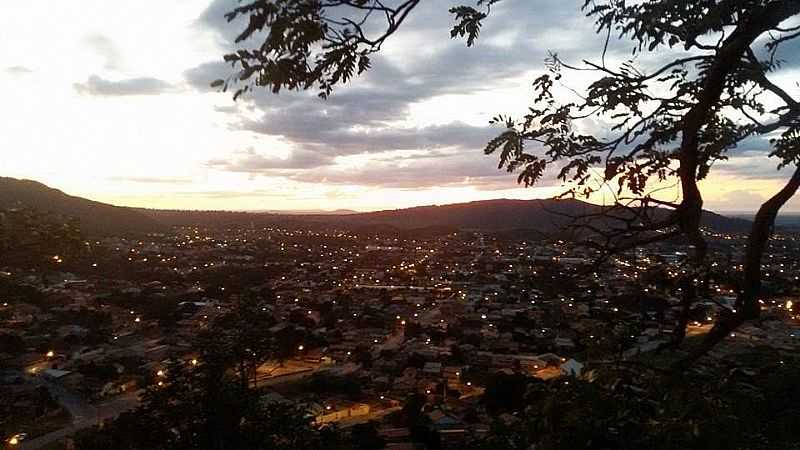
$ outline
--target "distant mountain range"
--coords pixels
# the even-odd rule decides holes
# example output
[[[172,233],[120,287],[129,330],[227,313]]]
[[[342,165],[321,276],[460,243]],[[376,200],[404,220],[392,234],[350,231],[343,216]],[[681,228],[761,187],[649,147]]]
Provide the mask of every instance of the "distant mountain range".
[[[72,196],[34,181],[0,177],[0,209],[27,206],[65,216],[75,217],[80,221],[82,230],[90,235],[104,235],[163,231],[172,226],[203,225],[210,226],[249,225],[261,227],[275,225],[338,226],[351,229],[394,230],[421,230],[445,232],[459,229],[480,230],[488,232],[526,231],[536,233],[552,233],[560,230],[571,220],[567,217],[600,212],[604,207],[576,200],[493,200],[435,206],[423,206],[403,209],[361,213],[348,210],[319,213],[312,211],[287,213],[155,210],[115,206]],[[747,220],[722,216],[711,212],[704,212],[703,222],[708,226],[722,232],[746,231],[751,223]]]
[[[573,218],[603,212],[604,207],[574,199],[515,200],[510,199],[489,200],[436,206],[423,206],[394,210],[331,216],[305,216],[305,220],[311,220],[346,226],[387,225],[401,229],[442,227],[447,228],[470,229],[496,232],[515,230],[530,230],[545,233],[552,233],[558,231],[573,222]],[[706,226],[722,232],[747,231],[751,225],[749,221],[736,218],[730,218],[708,211],[704,211],[703,221]],[[655,215],[666,213],[666,210],[658,210]]]

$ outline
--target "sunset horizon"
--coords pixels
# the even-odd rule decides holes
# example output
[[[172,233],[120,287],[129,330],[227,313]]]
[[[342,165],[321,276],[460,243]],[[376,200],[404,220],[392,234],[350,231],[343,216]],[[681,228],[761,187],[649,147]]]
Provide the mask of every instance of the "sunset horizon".
[[[537,187],[527,189],[516,184],[516,176],[497,170],[495,158],[482,154],[483,147],[503,129],[487,123],[496,113],[523,113],[532,94],[530,82],[544,70],[541,63],[552,49],[577,61],[602,50],[602,42],[593,41],[592,20],[571,14],[576,5],[565,1],[541,14],[534,3],[522,7],[532,13],[508,15],[519,7],[502,3],[494,13],[509,20],[504,29],[496,28],[500,21],[487,23],[480,45],[469,49],[460,42],[447,39],[448,10],[422,4],[422,13],[409,19],[372,63],[374,68],[324,101],[311,92],[251,93],[234,100],[209,84],[233,73],[221,56],[230,49],[241,20],[228,24],[224,17],[226,0],[203,2],[176,1],[168,7],[142,1],[122,7],[99,1],[85,7],[95,13],[83,17],[65,2],[53,5],[25,2],[6,5],[0,23],[6,36],[23,33],[21,17],[38,17],[59,38],[57,45],[47,45],[45,33],[13,44],[7,39],[0,41],[0,53],[7,55],[0,71],[1,115],[10,119],[0,122],[5,147],[20,155],[3,161],[0,175],[37,180],[75,195],[124,206],[196,209],[331,209],[377,210],[407,207],[427,203],[454,203],[495,198],[546,198],[561,192],[552,169]],[[776,192],[788,174],[774,170],[779,162],[762,156],[766,142],[752,140],[729,154],[729,161],[718,161],[706,184],[705,206],[711,210],[753,209]],[[408,58],[422,37],[437,41],[414,58]],[[799,73],[793,65],[785,65],[778,78],[787,81]],[[562,17],[571,24],[569,33],[551,32]],[[627,49],[617,46],[610,48],[608,58],[624,58]],[[532,27],[538,30],[532,37],[515,43],[514,39]],[[800,201],[794,199],[783,210],[800,211]],[[148,22],[151,10],[158,9],[163,20]],[[38,123],[44,128],[32,134],[27,126]],[[505,68],[498,71],[486,67],[486,60]],[[451,61],[460,61],[453,72]],[[743,186],[739,174],[747,174]]]

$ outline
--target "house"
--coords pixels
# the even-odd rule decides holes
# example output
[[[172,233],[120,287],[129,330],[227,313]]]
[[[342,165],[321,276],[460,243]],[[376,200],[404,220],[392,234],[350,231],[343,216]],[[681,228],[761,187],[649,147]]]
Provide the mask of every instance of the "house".
[[[312,405],[312,410],[315,414],[315,422],[318,424],[323,424],[342,421],[354,417],[365,416],[370,413],[370,406],[363,403],[346,403],[336,406],[328,405],[323,408],[318,405]]]
[[[560,365],[560,370],[563,376],[571,376],[578,377],[581,375],[584,364],[579,362],[574,359],[570,359]]]
[[[464,428],[462,422],[457,418],[438,408],[427,414],[433,426],[438,430]]]

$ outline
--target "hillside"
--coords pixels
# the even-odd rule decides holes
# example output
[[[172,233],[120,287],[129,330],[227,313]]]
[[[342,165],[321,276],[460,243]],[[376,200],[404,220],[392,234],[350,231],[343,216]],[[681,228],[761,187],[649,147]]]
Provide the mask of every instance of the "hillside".
[[[51,188],[41,183],[29,180],[23,180],[5,177],[0,177],[0,208],[30,207],[45,212],[77,219],[80,224],[81,231],[89,235],[109,235],[127,233],[140,233],[156,231],[163,229],[163,225],[149,217],[131,208],[120,207],[68,195],[59,190]]]
[[[34,181],[0,177],[0,209],[23,205],[78,219],[84,232],[91,235],[138,233],[162,230],[170,226],[193,225],[222,226],[337,226],[357,230],[394,229],[405,233],[415,230],[429,234],[437,231],[462,229],[495,232],[524,231],[538,233],[553,233],[562,229],[575,216],[600,212],[601,206],[570,199],[564,200],[513,200],[503,199],[362,213],[287,214],[253,212],[151,210],[115,206],[68,195]],[[726,217],[710,212],[704,212],[704,224],[717,230],[739,232],[748,230],[750,221]],[[602,222],[594,222],[594,226],[603,226]]]
[[[517,200],[500,199],[438,206],[424,206],[404,209],[334,216],[305,216],[304,219],[346,225],[388,225],[403,229],[413,228],[444,227],[490,231],[533,230],[544,233],[551,233],[560,230],[572,221],[571,217],[602,212],[603,207],[573,199]],[[705,225],[722,232],[740,232],[749,230],[750,222],[746,220],[729,218],[707,211],[702,218]]]

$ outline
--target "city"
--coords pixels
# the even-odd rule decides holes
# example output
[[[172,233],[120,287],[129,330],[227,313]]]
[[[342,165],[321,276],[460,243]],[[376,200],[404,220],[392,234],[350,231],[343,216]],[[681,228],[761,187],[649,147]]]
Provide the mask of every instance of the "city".
[[[447,446],[457,445],[474,433],[488,432],[492,416],[516,399],[496,388],[502,377],[523,376],[566,383],[606,365],[645,359],[669,341],[681,302],[677,278],[686,256],[669,243],[618,255],[601,269],[592,266],[597,252],[562,241],[521,241],[468,230],[416,239],[334,229],[224,228],[178,227],[170,233],[151,234],[139,239],[115,237],[83,242],[85,248],[73,256],[53,255],[36,269],[3,267],[2,279],[3,396],[9,411],[30,411],[30,415],[15,414],[3,427],[17,429],[26,439],[24,448],[40,448],[138,406],[138,393],[163,386],[169,366],[177,361],[194,366],[203,364],[197,336],[215,327],[215,321],[244,306],[261,310],[255,328],[269,343],[266,353],[248,355],[244,378],[272,401],[307,405],[318,424],[336,423],[342,428],[373,422],[386,442],[411,442],[410,431],[398,418],[410,395],[422,396],[425,413]],[[776,234],[764,268],[769,290],[762,300],[762,324],[742,328],[713,353],[720,364],[732,353],[750,352],[767,347],[789,359],[795,357],[800,343],[798,236]],[[720,279],[708,279],[708,296],[691,308],[688,340],[706,334],[723,308],[733,308],[733,287],[719,270]],[[742,235],[706,232],[713,251],[712,267],[729,266],[740,256]],[[499,398],[488,402],[486,389]]]
[[[800,32],[800,0],[146,0],[0,1],[0,448],[16,450],[800,450]]]

